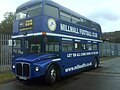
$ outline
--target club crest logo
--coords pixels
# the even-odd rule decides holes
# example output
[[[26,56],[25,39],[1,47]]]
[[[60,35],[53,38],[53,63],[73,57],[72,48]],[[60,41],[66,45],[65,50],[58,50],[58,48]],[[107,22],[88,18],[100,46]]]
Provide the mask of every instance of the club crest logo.
[[[56,29],[56,22],[53,18],[49,18],[51,19],[48,19],[48,27],[51,31],[55,31]]]

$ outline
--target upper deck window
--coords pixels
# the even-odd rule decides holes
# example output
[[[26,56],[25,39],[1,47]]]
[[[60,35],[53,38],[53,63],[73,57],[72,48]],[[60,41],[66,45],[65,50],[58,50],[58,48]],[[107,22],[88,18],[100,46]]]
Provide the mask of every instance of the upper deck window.
[[[76,24],[80,24],[80,19],[78,17],[72,16],[72,22]]]
[[[71,14],[65,13],[67,12],[60,11],[60,18],[65,21],[71,22]]]
[[[96,24],[98,25],[96,25],[97,31],[101,32],[101,28],[100,25]]]
[[[97,29],[97,28],[96,24],[92,23],[91,24],[91,28],[96,31]]]
[[[27,10],[23,10],[23,11],[16,13],[16,20],[22,19],[26,18],[27,14]]]
[[[31,17],[40,15],[40,13],[42,5],[37,5],[35,6],[34,6],[30,8],[28,8],[28,17]]]
[[[46,15],[58,18],[59,16],[58,9],[55,7],[49,5],[45,5],[44,10],[44,11]]]
[[[98,24],[92,23],[91,22],[91,27],[93,30],[101,32],[101,28]]]
[[[80,18],[80,24],[83,25],[85,24],[85,20],[82,18]]]
[[[89,20],[85,20],[86,26],[86,27],[91,28],[91,22]]]
[[[16,20],[24,19],[24,18],[36,16],[40,15],[42,4],[38,4],[40,5],[36,5],[28,8],[21,11],[17,11],[16,16]]]

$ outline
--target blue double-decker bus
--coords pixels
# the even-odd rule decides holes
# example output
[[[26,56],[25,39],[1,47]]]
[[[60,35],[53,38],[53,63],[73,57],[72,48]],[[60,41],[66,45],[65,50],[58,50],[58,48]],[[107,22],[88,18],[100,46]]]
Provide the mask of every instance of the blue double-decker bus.
[[[75,12],[64,7],[52,1],[46,0],[31,0],[21,5],[17,8],[13,26],[13,33],[12,37],[13,47],[12,51],[13,55],[12,62],[12,70],[14,74],[15,74],[17,79],[22,80],[29,80],[43,76],[46,83],[51,84],[55,83],[60,77],[63,77],[80,71],[88,67],[94,68],[98,67],[99,63],[100,63],[99,56],[99,44],[101,41],[101,28],[99,24],[84,17]]]

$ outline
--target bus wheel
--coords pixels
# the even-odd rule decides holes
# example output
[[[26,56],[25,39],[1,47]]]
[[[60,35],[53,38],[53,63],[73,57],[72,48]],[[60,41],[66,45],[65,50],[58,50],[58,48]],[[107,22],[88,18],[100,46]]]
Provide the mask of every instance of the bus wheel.
[[[97,68],[98,67],[98,63],[97,58],[94,58],[93,63],[93,69]]]
[[[48,85],[52,84],[56,82],[58,74],[57,76],[57,74],[58,70],[56,66],[55,65],[51,65],[48,69],[45,76],[45,81]]]

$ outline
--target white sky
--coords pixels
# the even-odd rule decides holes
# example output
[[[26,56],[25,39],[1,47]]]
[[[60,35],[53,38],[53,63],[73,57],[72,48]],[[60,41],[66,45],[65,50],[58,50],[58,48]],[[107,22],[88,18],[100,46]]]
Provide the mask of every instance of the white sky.
[[[103,33],[104,32],[119,31],[120,29],[120,0],[52,0],[74,11],[94,21],[100,24],[102,28]],[[15,12],[15,10],[18,6],[27,1],[30,1],[28,0],[1,0],[0,3],[0,21],[2,21],[4,19],[3,16],[5,12]]]

